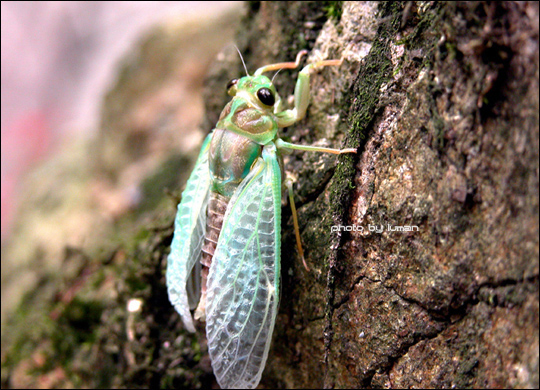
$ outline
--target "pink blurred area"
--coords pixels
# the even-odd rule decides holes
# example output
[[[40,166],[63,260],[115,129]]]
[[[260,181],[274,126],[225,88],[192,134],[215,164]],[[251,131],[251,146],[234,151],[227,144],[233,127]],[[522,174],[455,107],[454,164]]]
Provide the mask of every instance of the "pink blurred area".
[[[34,165],[48,156],[67,140],[88,136],[95,132],[99,119],[100,99],[113,81],[117,62],[149,26],[169,18],[181,19],[193,17],[202,12],[206,14],[222,12],[234,2],[172,2],[166,1],[150,2],[72,2],[55,1],[51,2],[1,2],[1,225],[2,241],[6,238],[12,225],[17,205],[17,191],[22,177]]]

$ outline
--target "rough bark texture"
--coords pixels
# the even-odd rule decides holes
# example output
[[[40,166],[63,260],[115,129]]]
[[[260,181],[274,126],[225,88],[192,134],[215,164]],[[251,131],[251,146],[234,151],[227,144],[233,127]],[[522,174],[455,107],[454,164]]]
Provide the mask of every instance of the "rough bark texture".
[[[295,388],[398,387],[539,387],[538,215],[539,153],[538,102],[538,3],[431,2],[257,2],[248,4],[237,33],[237,43],[250,71],[265,64],[292,60],[302,48],[310,51],[308,61],[345,57],[343,66],[326,68],[311,77],[312,101],[306,119],[282,133],[296,143],[358,147],[358,155],[336,157],[298,152],[284,158],[286,169],[295,173],[301,233],[311,273],[305,272],[296,251],[289,208],[283,207],[282,283],[281,304],[267,366],[261,382],[264,387]],[[41,381],[54,375],[70,385],[137,387],[209,387],[215,384],[206,350],[203,324],[195,336],[186,333],[167,299],[164,274],[165,261],[172,236],[173,205],[169,205],[154,229],[143,228],[126,244],[90,259],[78,251],[67,251],[66,264],[80,264],[64,286],[46,289],[54,299],[42,311],[54,316],[47,329],[23,340],[2,355],[3,385],[14,385],[13,378],[32,380],[18,371],[37,367]],[[203,128],[210,131],[226,101],[225,84],[243,73],[235,48],[229,47],[217,60],[206,83],[206,117]],[[296,72],[283,70],[274,81],[282,97],[293,93]],[[128,313],[125,304],[134,297],[142,302],[142,310]],[[356,226],[356,231],[333,231],[332,226]],[[393,231],[398,226],[418,226],[418,231]],[[102,298],[107,288],[116,290],[112,301]],[[31,315],[22,311],[16,321],[30,321]]]

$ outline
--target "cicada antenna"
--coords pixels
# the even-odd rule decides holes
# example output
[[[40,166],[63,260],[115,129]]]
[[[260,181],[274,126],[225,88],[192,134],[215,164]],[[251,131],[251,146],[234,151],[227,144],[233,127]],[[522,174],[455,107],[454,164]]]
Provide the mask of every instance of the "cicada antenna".
[[[240,57],[245,70],[247,76],[249,76],[249,74],[245,63],[241,53],[239,49],[235,44],[234,46],[236,49]]]

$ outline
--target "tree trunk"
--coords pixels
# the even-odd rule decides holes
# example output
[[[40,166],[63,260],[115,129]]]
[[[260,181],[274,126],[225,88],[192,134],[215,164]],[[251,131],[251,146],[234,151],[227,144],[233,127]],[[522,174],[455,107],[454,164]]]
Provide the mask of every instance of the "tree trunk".
[[[358,148],[358,155],[329,156],[296,151],[285,158],[285,169],[296,176],[295,193],[306,260],[312,271],[306,272],[297,253],[290,209],[283,206],[281,301],[270,353],[261,385],[279,388],[437,387],[539,388],[539,305],[538,294],[539,250],[538,3],[527,2],[249,2],[237,32],[237,44],[250,72],[266,64],[293,60],[301,49],[309,50],[307,63],[322,59],[345,58],[341,66],[324,68],[311,76],[311,102],[305,119],[281,133],[296,143]],[[104,304],[93,296],[92,302],[71,301],[97,316],[89,325],[90,339],[74,340],[69,358],[80,364],[62,365],[70,378],[77,377],[83,386],[156,387],[209,387],[215,385],[206,348],[203,323],[194,337],[184,332],[180,319],[168,302],[163,272],[172,234],[173,208],[168,206],[166,222],[133,238],[134,248],[113,249],[103,267],[121,267],[114,277],[118,294],[115,305]],[[216,62],[206,83],[204,130],[211,130],[228,98],[223,92],[228,81],[245,73],[235,48],[227,47]],[[298,71],[284,70],[273,80],[279,93],[284,98],[293,93]],[[134,297],[144,304],[140,312],[126,312],[125,304]],[[70,334],[78,322],[66,319],[64,331]],[[40,339],[58,349],[55,339]]]

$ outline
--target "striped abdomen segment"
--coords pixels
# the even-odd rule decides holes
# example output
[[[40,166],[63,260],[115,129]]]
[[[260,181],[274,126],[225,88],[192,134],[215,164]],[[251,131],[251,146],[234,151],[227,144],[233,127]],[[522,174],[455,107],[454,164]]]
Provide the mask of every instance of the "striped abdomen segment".
[[[195,319],[200,320],[205,320],[206,294],[208,273],[217,244],[223,223],[225,214],[230,198],[224,196],[210,190],[210,198],[208,202],[205,237],[202,248],[201,265],[202,263],[201,278],[201,295],[200,302],[195,312]]]
[[[210,198],[208,204],[206,225],[206,229],[202,251],[201,264],[206,267],[209,268],[211,264],[223,223],[224,216],[230,199],[229,198],[212,191],[210,193]]]

